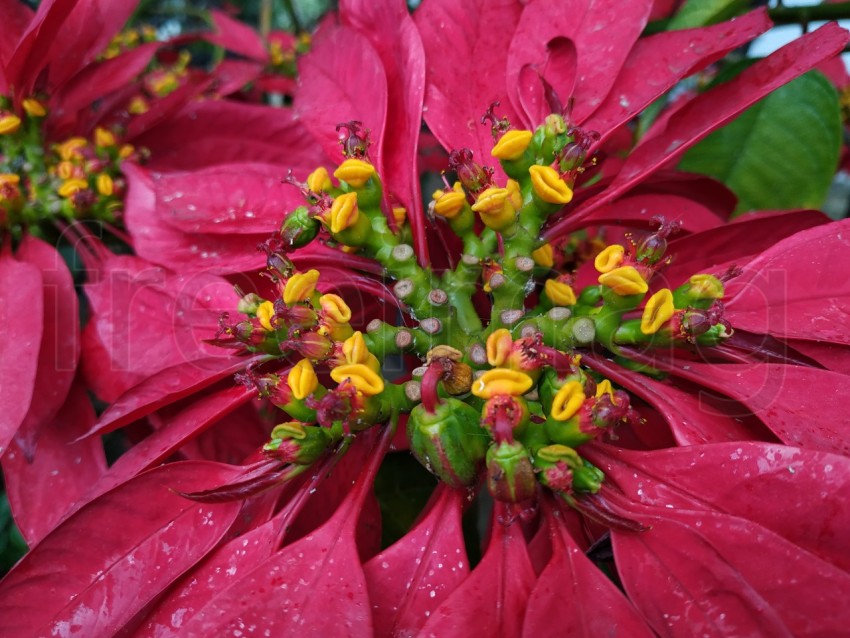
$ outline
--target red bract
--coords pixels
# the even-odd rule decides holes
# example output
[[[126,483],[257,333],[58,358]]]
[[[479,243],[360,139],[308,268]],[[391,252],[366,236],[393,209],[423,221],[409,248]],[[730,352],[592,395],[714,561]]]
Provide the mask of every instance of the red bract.
[[[841,276],[848,222],[828,224],[814,211],[763,214],[723,225],[734,204],[727,191],[708,180],[661,170],[687,147],[772,89],[841,49],[848,37],[834,25],[822,28],[668,115],[632,149],[623,127],[681,78],[710,64],[770,25],[762,11],[713,27],[640,38],[653,2],[425,2],[412,19],[400,1],[373,5],[350,0],[325,22],[302,66],[296,111],[316,142],[292,162],[298,184],[280,186],[270,143],[249,141],[235,151],[241,164],[210,162],[194,173],[174,154],[163,161],[163,172],[131,168],[128,222],[139,253],[174,270],[134,257],[100,258],[87,289],[92,314],[84,339],[84,371],[108,409],[70,440],[81,446],[103,433],[129,425],[137,443],[107,471],[98,466],[91,487],[69,486],[74,503],[31,524],[40,542],[0,587],[3,629],[37,635],[76,621],[84,631],[136,635],[343,633],[354,635],[693,635],[830,635],[846,626],[850,575],[842,540],[850,466],[842,401],[847,389],[847,287]],[[372,489],[392,444],[409,450],[441,483],[411,530],[383,551],[376,543],[381,523]],[[420,203],[416,155],[422,117],[447,150],[458,182],[435,193],[427,217]],[[471,566],[460,526],[461,510],[481,492],[493,506],[481,560]],[[222,122],[221,140],[236,139],[239,112],[269,125],[268,111],[204,105],[203,113]],[[70,554],[71,578],[49,561],[81,533],[106,540],[106,554],[89,538]],[[180,543],[160,569],[129,570],[130,561]],[[287,115],[273,134],[310,139]],[[31,614],[26,602],[46,583],[52,591]],[[238,458],[235,468],[182,458]],[[190,531],[193,516],[212,513],[214,524]],[[34,279],[37,273],[10,259],[4,267]],[[254,245],[283,224],[264,244],[266,270]],[[154,512],[142,522],[136,510],[149,499]],[[13,320],[14,330],[35,335],[33,326]],[[624,228],[652,226],[651,234],[627,234]],[[243,387],[233,387],[227,376],[238,369]],[[97,619],[89,610],[103,603],[109,611]],[[274,427],[264,446],[256,432]]]

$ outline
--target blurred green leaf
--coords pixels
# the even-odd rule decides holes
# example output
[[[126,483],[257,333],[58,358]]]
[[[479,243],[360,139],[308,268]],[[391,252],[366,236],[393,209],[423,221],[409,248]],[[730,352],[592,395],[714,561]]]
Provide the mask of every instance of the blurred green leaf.
[[[375,493],[380,505],[382,520],[382,547],[387,547],[407,533],[423,509],[436,485],[436,479],[411,455],[405,452],[386,455],[375,481]]]
[[[27,546],[16,525],[12,517],[6,493],[0,491],[0,576],[6,573],[23,555],[27,550]]]
[[[749,8],[750,3],[746,0],[688,0],[676,14],[667,24],[667,30],[676,30],[716,24],[746,12]]]
[[[747,110],[735,120],[712,134],[688,151],[678,165],[681,170],[706,174],[719,179],[733,190],[740,199],[736,213],[757,209],[818,208],[824,201],[838,162],[842,137],[842,127],[837,93],[829,81],[819,72],[810,72],[776,91]]]

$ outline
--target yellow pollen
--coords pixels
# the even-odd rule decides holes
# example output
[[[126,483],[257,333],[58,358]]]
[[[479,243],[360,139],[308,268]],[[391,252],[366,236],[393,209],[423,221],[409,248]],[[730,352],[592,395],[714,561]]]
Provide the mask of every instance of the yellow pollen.
[[[406,208],[400,206],[396,206],[392,208],[392,212],[393,218],[398,228],[401,228],[405,224],[407,216]]]
[[[502,328],[495,331],[489,336],[486,342],[486,350],[488,363],[494,367],[503,366],[508,359],[513,345],[513,338],[510,332],[506,329]]]
[[[577,381],[569,381],[557,391],[552,403],[551,412],[551,417],[557,421],[566,421],[573,417],[580,409],[586,398],[583,391],[583,387],[581,383]]]
[[[319,302],[325,318],[339,324],[349,323],[352,315],[350,308],[342,298],[334,294],[325,294],[320,297]]]
[[[57,190],[58,194],[62,197],[68,198],[82,190],[88,188],[88,182],[85,180],[76,178],[72,178],[65,181]]]
[[[63,180],[67,180],[74,176],[75,171],[75,167],[73,163],[68,161],[62,161],[57,165],[56,169],[56,173],[59,178]]]
[[[642,315],[640,327],[642,333],[648,335],[657,333],[660,328],[672,317],[675,311],[672,292],[666,288],[660,290],[651,296],[646,304]]]
[[[139,96],[134,96],[130,101],[128,105],[127,110],[130,114],[135,115],[140,115],[146,113],[149,109],[148,103],[143,97]]]
[[[491,151],[491,155],[497,159],[510,161],[519,159],[527,149],[533,137],[533,132],[526,130],[508,130],[500,139],[496,144]]]
[[[351,364],[360,363],[365,363],[368,357],[369,353],[366,343],[361,331],[356,331],[354,334],[343,342],[343,354],[347,363]]]
[[[338,383],[343,383],[346,379],[350,380],[356,389],[361,393],[367,396],[372,396],[381,393],[384,389],[384,382],[379,374],[364,364],[346,364],[332,369],[330,373],[331,378]]]
[[[344,161],[335,171],[334,175],[337,179],[345,182],[355,188],[362,188],[366,183],[375,173],[375,168],[368,162],[355,158],[351,158]]]
[[[325,167],[320,166],[311,173],[307,178],[306,182],[308,187],[312,192],[317,193],[323,192],[329,190],[332,186],[328,171]]]
[[[330,213],[330,229],[333,234],[339,233],[352,226],[359,220],[359,210],[357,204],[357,194],[353,192],[340,195],[334,199]]]
[[[0,135],[13,133],[17,131],[21,124],[21,119],[14,115],[7,115],[0,118]]]
[[[534,385],[531,377],[523,372],[504,368],[493,368],[473,382],[472,393],[479,398],[490,399],[498,395],[520,396],[529,390]]]
[[[557,171],[549,166],[532,165],[529,169],[532,185],[535,192],[541,200],[548,203],[561,205],[569,203],[573,197],[573,191],[561,177]]]
[[[283,297],[284,302],[289,305],[307,300],[313,294],[320,275],[319,271],[315,269],[311,269],[305,273],[294,273],[288,280],[284,288]]]
[[[116,138],[112,132],[102,127],[96,127],[94,134],[95,145],[98,147],[103,148],[114,146],[116,143]]]
[[[490,228],[497,231],[503,230],[514,224],[516,217],[516,211],[509,199],[510,193],[507,188],[490,187],[480,194],[472,207],[474,211],[478,212],[483,223]]]
[[[33,117],[43,117],[47,114],[44,106],[37,100],[33,98],[27,98],[22,101],[22,105],[27,114]]]
[[[466,195],[461,191],[453,190],[448,192],[438,191],[435,194],[434,214],[447,219],[453,219],[462,211],[466,203]]]
[[[82,159],[82,155],[81,150],[87,146],[87,140],[82,137],[73,137],[58,145],[57,148],[58,153],[62,160],[69,161],[76,159]]]
[[[272,324],[272,320],[275,314],[274,305],[271,301],[264,301],[257,307],[256,316],[263,329],[269,332],[275,331]]]
[[[514,209],[518,210],[522,208],[523,201],[521,188],[518,182],[512,179],[507,180],[506,188],[509,194],[509,200]]]
[[[546,461],[556,463],[559,461],[565,461],[568,466],[576,465],[580,462],[580,458],[578,454],[573,448],[560,444],[552,444],[539,449],[537,454],[542,459]]]
[[[318,386],[318,379],[311,362],[307,359],[303,359],[290,369],[287,379],[287,383],[291,391],[294,398],[298,400],[303,400],[315,391]]]
[[[724,295],[724,287],[722,282],[715,276],[708,274],[698,274],[693,276],[689,279],[690,287],[690,293],[701,299],[722,299]]]
[[[577,299],[572,287],[567,284],[556,279],[547,279],[544,285],[544,291],[548,298],[557,306],[571,306],[576,304]]]
[[[596,389],[595,397],[600,398],[607,393],[612,399],[614,395],[613,387],[609,379],[604,379],[598,383]]]
[[[114,191],[114,183],[112,178],[107,174],[99,174],[96,180],[96,186],[99,193],[104,196],[111,196]]]
[[[119,148],[118,155],[119,159],[126,159],[132,155],[135,149],[133,145],[128,144],[124,144]]]
[[[552,246],[549,242],[532,251],[531,255],[537,265],[548,268],[552,268],[554,265],[554,251]]]
[[[597,255],[594,261],[594,265],[597,271],[601,273],[607,273],[617,268],[622,264],[625,253],[623,245],[613,244],[608,246]]]
[[[601,274],[598,279],[599,283],[609,288],[615,293],[621,296],[640,294],[646,293],[648,289],[648,285],[637,270],[631,266],[623,266],[615,269],[607,273]]]

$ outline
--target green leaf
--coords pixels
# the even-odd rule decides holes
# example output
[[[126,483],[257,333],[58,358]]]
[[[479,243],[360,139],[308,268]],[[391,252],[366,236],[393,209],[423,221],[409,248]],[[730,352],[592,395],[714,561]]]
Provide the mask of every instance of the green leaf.
[[[381,509],[382,527],[382,547],[386,548],[408,532],[426,504],[436,485],[435,478],[409,453],[396,453],[386,455],[375,481],[375,493]]]
[[[667,30],[675,30],[716,24],[742,14],[748,9],[750,3],[746,0],[688,0],[670,21],[667,26]]]
[[[813,71],[782,87],[744,112],[736,119],[710,135],[687,152],[679,164],[681,170],[705,174],[717,178],[733,190],[740,199],[735,213],[759,209],[818,208],[823,204],[838,163],[842,137],[842,129],[837,92],[821,73]]]

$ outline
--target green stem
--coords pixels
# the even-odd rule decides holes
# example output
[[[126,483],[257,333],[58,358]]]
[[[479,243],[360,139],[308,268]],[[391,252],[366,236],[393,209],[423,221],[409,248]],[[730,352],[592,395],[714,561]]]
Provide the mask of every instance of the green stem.
[[[831,4],[823,4],[812,6],[797,6],[793,7],[779,6],[768,10],[768,15],[776,25],[789,24],[796,24],[805,25],[812,21],[837,20],[850,18],[850,1]]]

